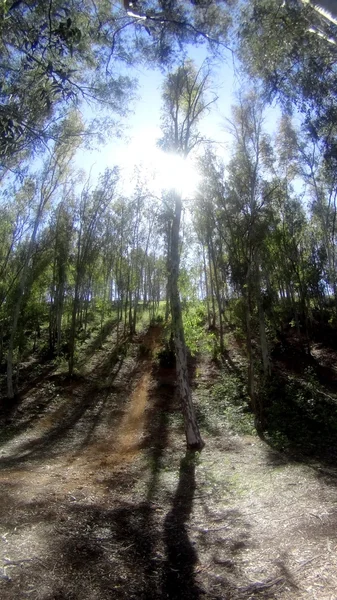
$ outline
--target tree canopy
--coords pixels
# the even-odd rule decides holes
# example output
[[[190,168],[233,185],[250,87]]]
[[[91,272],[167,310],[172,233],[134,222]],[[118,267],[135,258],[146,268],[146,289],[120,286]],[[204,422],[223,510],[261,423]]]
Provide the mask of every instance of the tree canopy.
[[[133,84],[127,69],[137,63],[147,61],[161,65],[169,64],[174,61],[185,44],[206,41],[211,45],[218,45],[225,37],[229,19],[223,7],[210,2],[198,4],[179,1],[142,3],[137,4],[137,14],[125,9],[123,5],[106,0],[101,2],[72,0],[66,3],[61,0],[33,0],[28,2],[22,1],[6,2],[2,4],[0,19],[1,52],[0,73],[2,83],[0,91],[0,159],[3,169],[12,169],[19,163],[39,149],[44,150],[50,140],[56,139],[60,120],[69,107],[78,108],[83,101],[108,109],[110,118],[112,114],[125,114]]]

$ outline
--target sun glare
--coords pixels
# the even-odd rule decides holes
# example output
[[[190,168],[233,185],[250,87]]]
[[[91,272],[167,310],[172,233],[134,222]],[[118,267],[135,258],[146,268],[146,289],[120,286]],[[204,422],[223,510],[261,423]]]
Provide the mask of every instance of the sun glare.
[[[156,142],[159,136],[157,129],[143,131],[142,135],[135,136],[125,151],[125,160],[122,161],[123,165],[124,177],[126,186],[131,185],[131,180],[134,175],[134,168],[139,167],[141,176],[147,178],[149,186],[152,192],[159,195],[166,190],[175,189],[184,197],[190,198],[196,190],[200,181],[200,177],[191,159],[184,159],[177,155],[166,153],[156,146]]]

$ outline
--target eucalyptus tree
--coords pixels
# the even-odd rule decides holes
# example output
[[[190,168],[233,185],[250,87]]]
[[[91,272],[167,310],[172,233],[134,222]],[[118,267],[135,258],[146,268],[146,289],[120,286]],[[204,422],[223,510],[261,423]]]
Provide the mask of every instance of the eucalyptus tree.
[[[133,193],[129,201],[131,212],[131,233],[129,243],[129,330],[132,336],[136,331],[136,327],[140,296],[144,277],[148,253],[154,241],[153,237],[156,220],[156,215],[158,211],[156,198],[151,192],[149,188],[149,182],[146,177],[142,177],[140,173],[136,173],[136,185]]]
[[[336,252],[337,234],[336,227],[337,205],[337,176],[335,168],[331,168],[331,164],[327,161],[321,145],[318,140],[313,140],[309,135],[304,132],[299,138],[298,142],[299,164],[299,169],[304,182],[309,200],[312,217],[312,223],[315,227],[315,234],[326,257],[326,282],[333,292],[337,311],[337,259]]]
[[[85,285],[90,279],[91,270],[98,257],[99,252],[101,248],[101,239],[99,233],[102,218],[109,205],[112,201],[116,193],[116,187],[119,176],[118,168],[107,169],[100,179],[96,188],[92,192],[89,182],[85,185],[82,191],[79,203],[77,219],[77,232],[74,281],[73,299],[69,340],[69,374],[73,375],[75,353],[76,337],[76,331],[81,305],[81,299],[90,296],[90,288],[85,289]]]
[[[167,75],[163,88],[163,121],[162,125],[163,135],[161,145],[164,150],[178,154],[185,159],[202,141],[198,128],[198,123],[216,99],[215,97],[209,98],[210,84],[210,68],[206,63],[198,70],[191,61],[186,61],[176,70]],[[172,204],[174,204],[171,228],[169,236],[170,244],[169,271],[170,298],[172,321],[172,329],[175,347],[178,380],[180,397],[183,411],[187,444],[188,448],[201,449],[204,445],[200,435],[192,400],[188,377],[186,348],[180,298],[179,294],[180,228],[183,202],[180,190],[176,189],[171,191]]]
[[[268,187],[265,183],[262,169],[261,150],[264,137],[263,127],[264,113],[264,104],[254,92],[240,98],[240,104],[233,108],[233,116],[229,125],[233,138],[233,156],[228,167],[228,178],[227,193],[231,226],[234,237],[231,242],[231,250],[234,254],[235,258],[233,275],[234,283],[238,285],[244,299],[246,319],[246,340],[249,364],[248,375],[249,392],[254,410],[258,418],[262,418],[263,408],[259,406],[254,387],[254,361],[252,347],[252,313],[255,301],[257,309],[262,359],[264,374],[268,375],[270,371],[270,363],[262,298],[261,279],[261,251],[268,227],[268,204],[270,199]],[[235,245],[239,241],[239,252]]]
[[[224,249],[223,238],[218,235],[217,209],[214,201],[217,195],[222,193],[223,167],[216,159],[215,155],[208,151],[200,161],[200,167],[204,175],[203,181],[197,194],[197,200],[196,209],[193,214],[195,228],[199,242],[202,248],[202,255],[206,293],[206,301],[209,327],[215,329],[218,314],[220,342],[220,351],[224,352],[224,340],[223,313],[224,299],[222,291],[226,286],[226,276],[224,266]],[[217,305],[216,311],[215,300]]]
[[[149,3],[138,2],[136,11],[128,2],[77,0],[66,1],[60,0],[36,0],[29,2],[17,0],[2,2],[0,12],[1,55],[0,72],[2,84],[0,92],[0,162],[4,170],[13,169],[39,149],[45,150],[49,141],[57,138],[57,124],[59,119],[70,106],[77,108],[84,101],[107,108],[110,114],[104,114],[114,124],[112,113],[125,114],[133,83],[126,71],[129,67],[144,60],[153,63],[170,63],[181,51],[183,44],[203,41],[218,48],[228,29],[229,18],[225,7],[211,2],[198,4],[175,0],[168,3],[160,0]]]
[[[328,18],[328,14],[315,9],[324,8],[325,2],[305,2],[301,0],[250,0],[243,4],[240,18],[241,24],[238,43],[240,57],[249,76],[262,80],[267,99],[278,97],[285,110],[295,109],[301,114],[308,132],[313,138],[321,141],[327,161],[335,168],[336,150],[336,141],[337,81],[336,76],[337,46],[336,23]]]
[[[69,170],[69,162],[77,149],[78,135],[82,128],[81,122],[71,117],[64,120],[61,133],[49,157],[45,162],[41,174],[32,183],[31,194],[34,206],[27,243],[21,261],[21,268],[15,291],[15,297],[11,319],[11,332],[9,340],[7,358],[7,392],[8,398],[14,398],[13,377],[13,355],[16,344],[17,331],[23,297],[29,293],[29,274],[31,267],[31,261],[36,248],[36,243],[39,230],[47,208],[65,183]]]
[[[323,289],[318,280],[323,279],[334,292],[336,299],[335,229],[336,175],[325,159],[322,147],[318,140],[313,140],[304,127],[296,129],[288,115],[282,115],[274,142],[274,152],[269,145],[265,165],[271,179],[270,185],[272,196],[273,212],[270,231],[272,242],[268,245],[273,258],[265,253],[264,260],[275,267],[269,269],[271,279],[278,279],[276,286],[284,304],[291,309],[296,325],[299,338],[302,339],[300,323],[306,332],[305,346],[308,346],[308,328],[311,317],[311,302],[321,304]],[[308,207],[303,206],[306,200]]]
[[[261,359],[265,377],[270,374],[270,362],[263,301],[264,275],[262,254],[268,231],[271,195],[264,177],[262,158],[262,148],[266,141],[263,129],[264,111],[264,103],[255,92],[248,92],[239,96],[239,103],[232,107],[232,118],[228,122],[228,127],[232,136],[232,156],[226,167],[209,152],[203,161],[204,181],[198,196],[198,228],[202,243],[207,243],[210,262],[209,279],[213,284],[215,296],[218,304],[220,326],[222,330],[222,317],[224,294],[227,282],[242,300],[243,312],[243,328],[245,332],[248,363],[248,388],[252,406],[259,423],[263,418],[263,408],[256,393],[254,369],[255,357],[252,340],[255,336],[255,323],[258,323]]]
[[[62,333],[62,323],[65,304],[66,289],[70,284],[70,274],[71,254],[73,249],[74,237],[74,228],[75,206],[74,191],[71,186],[65,189],[60,201],[58,205],[51,216],[50,223],[50,227],[54,234],[54,238],[52,242],[53,250],[53,257],[51,263],[51,274],[49,288],[50,303],[49,306],[49,349],[52,356],[56,350],[57,357],[61,355]]]

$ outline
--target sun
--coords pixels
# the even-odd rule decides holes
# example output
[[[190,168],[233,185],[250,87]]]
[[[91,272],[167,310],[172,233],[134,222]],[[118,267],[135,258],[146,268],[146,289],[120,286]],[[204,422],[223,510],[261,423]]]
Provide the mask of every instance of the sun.
[[[175,190],[185,198],[189,198],[193,197],[197,189],[201,179],[195,166],[190,158],[185,159],[178,155],[167,153],[158,148],[156,143],[160,134],[160,130],[154,128],[145,130],[133,137],[130,143],[125,149],[125,157],[123,161],[123,172],[126,185],[130,184],[130,180],[134,175],[134,167],[138,168],[142,177],[146,178],[151,191],[155,194],[160,195],[164,191]]]

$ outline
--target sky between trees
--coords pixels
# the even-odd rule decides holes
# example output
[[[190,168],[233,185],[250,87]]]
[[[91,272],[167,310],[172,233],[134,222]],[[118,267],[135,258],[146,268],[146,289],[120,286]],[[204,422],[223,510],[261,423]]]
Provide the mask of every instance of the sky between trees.
[[[140,3],[136,13],[108,2],[51,2],[47,13],[43,2],[6,4],[2,16],[2,103],[0,112],[2,169],[0,258],[1,362],[7,367],[7,395],[12,399],[17,391],[21,360],[39,346],[38,338],[50,358],[68,361],[69,376],[76,370],[77,350],[91,325],[103,329],[107,319],[116,319],[118,345],[124,334],[134,335],[143,308],[154,318],[165,302],[165,321],[170,322],[188,447],[202,448],[188,385],[187,351],[205,338],[216,354],[225,352],[225,323],[240,328],[247,354],[247,388],[258,428],[263,428],[266,415],[258,386],[272,375],[272,347],[288,323],[295,328],[302,350],[309,354],[315,321],[334,327],[337,302],[336,235],[337,196],[336,175],[336,25],[302,1],[184,2]],[[137,157],[150,152],[149,139],[159,124],[163,171],[155,191],[142,170],[137,169]],[[187,307],[190,301],[199,304],[191,331],[206,323],[209,331],[186,340]],[[142,78],[146,108],[137,113],[133,75],[144,68],[152,71]],[[139,143],[133,155],[123,141],[113,145],[125,123],[133,125]],[[183,163],[195,155],[201,177],[198,189],[182,189],[194,177]],[[90,177],[89,159],[82,146],[99,143],[104,149]],[[235,99],[229,100],[234,79],[229,46],[234,50],[241,76]],[[206,41],[210,59],[202,62],[206,50],[191,50],[191,45]],[[127,163],[126,180],[135,172],[133,188],[122,179],[120,165]],[[190,223],[184,222],[185,194],[192,206]],[[230,139],[222,162],[217,142]],[[194,264],[183,260],[193,247]],[[218,124],[227,116],[226,135]],[[221,116],[214,111],[216,93]],[[277,101],[279,110],[269,108]],[[171,163],[173,154],[181,159]]]

